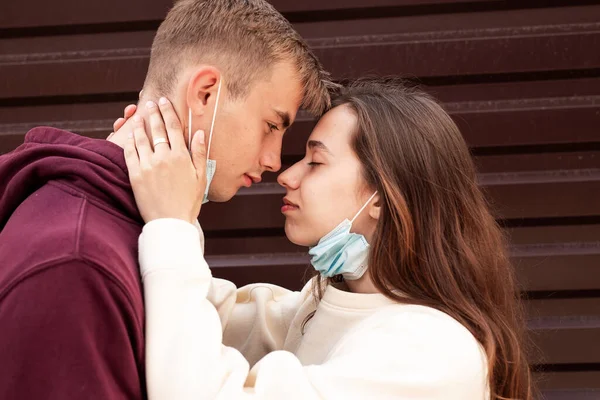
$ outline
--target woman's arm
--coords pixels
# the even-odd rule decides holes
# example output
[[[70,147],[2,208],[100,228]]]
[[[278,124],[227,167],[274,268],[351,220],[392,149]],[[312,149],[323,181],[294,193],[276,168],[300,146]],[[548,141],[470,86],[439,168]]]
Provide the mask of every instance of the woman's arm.
[[[216,309],[220,319],[223,331],[223,343],[240,351],[252,365],[269,352],[282,349],[292,320],[305,300],[311,296],[310,283],[300,292],[291,291],[276,285],[261,283],[247,285],[238,289],[234,283],[223,279],[211,278],[209,287],[206,297]],[[162,256],[152,255],[161,263],[171,265],[171,257],[181,259],[173,263],[177,265],[185,264],[187,268],[196,268],[206,264],[203,254],[204,244],[202,229],[198,223],[194,223],[196,230],[189,228],[188,224],[180,224],[178,220],[161,219],[153,221],[148,225],[140,239],[140,259],[148,259],[146,252],[165,242],[186,243],[181,248],[180,254]]]

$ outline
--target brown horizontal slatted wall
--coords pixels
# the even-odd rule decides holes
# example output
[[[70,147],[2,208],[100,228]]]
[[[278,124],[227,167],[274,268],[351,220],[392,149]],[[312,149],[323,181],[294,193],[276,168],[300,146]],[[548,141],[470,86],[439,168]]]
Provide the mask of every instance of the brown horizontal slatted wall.
[[[590,1],[327,0],[272,0],[306,38],[335,78],[341,80],[365,75],[400,74],[419,81],[442,100],[459,125],[476,158],[481,183],[497,211],[498,218],[511,237],[512,257],[522,285],[531,333],[536,346],[533,362],[545,399],[600,399],[600,5]],[[61,127],[94,137],[104,137],[125,104],[135,101],[144,77],[154,31],[170,6],[170,0],[85,2],[73,0],[1,2],[0,7],[0,152],[7,152],[19,144],[28,128],[41,124]],[[279,209],[283,192],[271,174],[262,184],[240,192],[230,203],[205,205],[201,219],[207,235],[207,255],[215,274],[241,284],[265,280],[297,289],[302,285],[308,263],[303,249],[287,243],[282,230],[283,219]],[[283,145],[284,168],[299,159],[314,121],[302,114]]]

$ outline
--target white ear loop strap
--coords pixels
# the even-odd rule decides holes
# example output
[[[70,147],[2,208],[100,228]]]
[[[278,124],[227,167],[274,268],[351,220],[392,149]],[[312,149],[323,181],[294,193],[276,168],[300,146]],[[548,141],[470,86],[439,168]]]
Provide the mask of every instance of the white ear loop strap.
[[[207,150],[207,158],[208,158],[212,141],[212,137],[214,129],[214,126],[218,109],[222,83],[223,80],[221,78],[218,88],[216,98],[215,108],[211,125]],[[191,121],[192,117],[192,113],[191,108],[188,108],[189,112],[188,117],[188,128],[189,148],[191,152],[192,130]]]
[[[218,87],[216,99],[215,108],[211,125],[210,132],[207,149],[207,160],[210,153],[211,144],[212,142],[212,138],[214,130],[214,126],[218,109],[221,90],[222,82],[222,78],[219,83],[219,87]]]
[[[351,221],[352,224],[354,221],[369,204],[373,198],[374,198],[377,193],[377,191],[376,190],[368,200],[357,213]]]

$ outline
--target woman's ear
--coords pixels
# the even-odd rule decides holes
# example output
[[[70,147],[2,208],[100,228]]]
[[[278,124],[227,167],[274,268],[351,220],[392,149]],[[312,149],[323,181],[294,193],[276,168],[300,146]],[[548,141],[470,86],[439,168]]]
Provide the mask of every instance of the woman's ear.
[[[378,220],[380,216],[381,212],[381,199],[379,193],[374,196],[374,197],[371,201],[370,205],[368,207],[368,212],[370,217],[376,220]]]

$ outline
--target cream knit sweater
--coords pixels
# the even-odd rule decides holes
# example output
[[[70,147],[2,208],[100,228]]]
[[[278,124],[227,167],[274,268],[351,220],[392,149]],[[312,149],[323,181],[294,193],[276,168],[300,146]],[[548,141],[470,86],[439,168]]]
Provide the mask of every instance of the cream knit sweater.
[[[486,357],[480,345],[466,328],[444,313],[428,307],[398,304],[379,294],[356,294],[328,287],[322,300],[316,305],[308,283],[301,292],[293,292],[271,284],[255,284],[238,289],[230,282],[213,278],[203,255],[203,236],[200,227],[175,219],[162,219],[146,224],[139,242],[141,272],[145,290],[146,312],[146,357],[148,394],[151,400],[246,399],[310,400],[315,399],[481,400],[489,398],[486,380]],[[307,315],[316,310],[315,316],[306,324],[304,335],[301,326]]]

